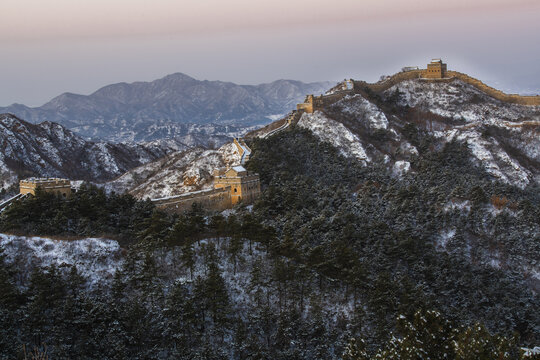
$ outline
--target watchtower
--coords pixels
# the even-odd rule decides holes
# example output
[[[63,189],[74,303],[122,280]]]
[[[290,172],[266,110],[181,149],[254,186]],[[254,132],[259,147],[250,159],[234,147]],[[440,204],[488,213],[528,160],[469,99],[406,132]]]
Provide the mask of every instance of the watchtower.
[[[432,59],[431,64],[430,62],[427,66],[427,70],[425,71],[424,78],[438,79],[442,79],[446,76],[447,68],[447,64],[443,63],[444,62],[440,59]]]
[[[70,180],[66,179],[52,178],[31,178],[20,181],[20,194],[30,194],[35,196],[36,192],[38,188],[46,192],[51,192],[59,194],[64,197],[70,196],[71,192],[71,185]]]
[[[260,182],[258,174],[248,172],[243,166],[235,166],[227,170],[216,170],[214,173],[214,188],[217,189],[230,187],[231,201],[232,205],[242,201],[245,203],[252,203],[260,194]]]

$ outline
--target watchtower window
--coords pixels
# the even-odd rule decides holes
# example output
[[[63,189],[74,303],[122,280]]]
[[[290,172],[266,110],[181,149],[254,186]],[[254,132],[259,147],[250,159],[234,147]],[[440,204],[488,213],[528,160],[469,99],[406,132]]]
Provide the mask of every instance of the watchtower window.
[[[234,188],[234,192],[237,193],[237,188]]]

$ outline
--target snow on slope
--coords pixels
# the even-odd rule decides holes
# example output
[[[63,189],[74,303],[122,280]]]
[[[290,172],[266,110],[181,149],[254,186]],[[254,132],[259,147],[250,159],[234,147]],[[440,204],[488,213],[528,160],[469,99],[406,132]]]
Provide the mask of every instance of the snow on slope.
[[[347,96],[335,105],[340,106],[343,113],[350,114],[357,116],[357,120],[360,122],[366,123],[368,127],[375,129],[386,129],[388,126],[388,120],[385,114],[375,105],[360,95],[356,94],[352,96]]]
[[[369,161],[371,160],[368,156],[358,136],[353,133],[341,123],[327,117],[322,113],[317,111],[311,114],[304,113],[298,123],[298,126],[311,130],[314,134],[322,140],[328,142],[340,150],[343,155],[349,157],[354,157],[361,160]]]
[[[473,155],[493,177],[522,188],[533,182],[540,183],[540,107],[502,103],[484,94],[473,87],[459,81],[445,82],[429,82],[421,80],[409,80],[396,85],[382,94],[382,101],[393,101],[397,90],[399,90],[398,104],[404,107],[405,114],[409,106],[419,110],[416,116],[418,126],[422,127],[444,143],[456,139],[467,143]],[[344,155],[372,161],[381,161],[393,168],[394,175],[399,176],[410,170],[410,159],[418,153],[416,148],[406,141],[402,130],[407,120],[400,119],[397,115],[387,116],[383,110],[359,94],[348,96],[324,108],[324,113],[303,114],[298,126],[309,129],[320,138],[336,146]],[[435,114],[432,120],[429,113]],[[425,124],[421,121],[425,117]]]
[[[26,237],[0,234],[0,247],[4,247],[7,262],[15,266],[22,275],[21,282],[28,284],[29,276],[36,267],[46,267],[54,264],[61,269],[75,265],[79,273],[87,279],[90,290],[109,287],[117,270],[121,269],[124,261],[124,253],[116,241],[107,239],[58,240],[36,237]],[[225,282],[231,303],[240,313],[249,306],[253,306],[254,293],[260,290],[260,295],[270,301],[275,307],[279,303],[278,294],[270,283],[253,288],[251,272],[255,262],[262,273],[269,273],[275,260],[255,244],[251,246],[244,241],[238,255],[236,266],[228,253],[229,239],[204,239],[193,244],[195,262],[192,275],[187,267],[181,266],[180,257],[181,251],[180,247],[158,249],[152,253],[159,277],[154,280],[167,288],[175,283],[192,284],[197,277],[205,278],[207,274],[205,250],[210,244],[215,245],[220,272]],[[321,296],[319,301],[329,319],[348,318],[354,314],[354,300],[346,294],[345,289],[335,290],[334,296]],[[310,306],[311,299],[305,298],[306,306]]]
[[[446,126],[446,128],[433,131],[433,135],[446,141],[457,139],[466,142],[474,155],[482,164],[488,173],[505,182],[514,184],[522,188],[533,182],[540,182],[540,175],[538,167],[540,163],[540,134],[538,130],[540,123],[540,107],[509,104],[494,99],[470,85],[458,80],[447,82],[433,82],[418,80],[409,80],[396,85],[388,90],[383,94],[388,98],[397,91],[401,93],[399,104],[419,108],[453,120],[463,121],[463,125]]]
[[[533,120],[540,120],[539,112],[540,106],[525,106],[514,104],[508,104],[492,98],[479,90],[468,84],[456,79],[451,82],[433,82],[418,80],[410,80],[402,82],[392,87],[385,92],[387,95],[393,93],[397,88],[403,94],[400,105],[417,106],[443,116],[458,120],[463,119],[468,122],[475,122],[480,121],[486,124],[494,124],[501,125],[503,121],[515,122],[526,119]]]
[[[118,176],[134,167],[148,162],[164,155],[168,150],[155,145],[144,145],[112,144],[101,142],[90,142],[85,140],[58,124],[50,122],[44,122],[37,125],[31,124],[10,114],[0,114],[0,164],[1,186],[5,187],[12,183],[14,178],[13,174],[24,176],[55,177],[65,177],[73,179],[93,181],[104,181]]]
[[[473,155],[482,162],[487,172],[504,182],[514,184],[522,188],[526,186],[533,178],[532,173],[523,167],[514,159],[503,150],[497,140],[492,138],[487,139],[483,138],[479,132],[475,131],[465,131],[460,133],[456,130],[444,132],[442,135],[451,141],[455,136],[458,140],[466,141]]]
[[[106,239],[90,238],[79,240],[56,240],[39,237],[29,237],[0,234],[0,246],[4,248],[8,263],[14,264],[21,273],[29,275],[35,267],[44,267],[54,265],[58,267],[76,266],[79,273],[87,279],[91,287],[97,286],[99,283],[111,281],[117,268],[122,264],[122,252],[117,241]]]
[[[240,157],[233,143],[229,143],[216,150],[193,149],[183,152],[174,153],[158,160],[131,170],[115,180],[106,184],[106,189],[118,192],[128,191],[133,195],[139,198],[158,198],[181,194],[197,190],[208,189],[212,187],[213,171],[218,168],[231,166],[240,163]]]
[[[404,126],[409,120],[400,116],[406,116],[408,109],[414,108],[412,118],[418,126],[440,140],[439,145],[454,140],[463,141],[467,143],[473,155],[494,178],[523,188],[532,182],[540,183],[540,106],[527,106],[504,103],[492,98],[473,87],[458,80],[447,82],[416,80],[403,81],[382,93],[382,100],[388,102],[391,109],[397,98],[397,104],[403,107],[402,111],[389,116],[373,102],[359,94],[349,95],[313,114],[304,114],[297,125],[311,130],[319,138],[330,143],[339,149],[343,155],[360,159],[370,162],[384,162],[398,177],[411,170],[410,161],[418,152],[416,148],[406,141],[406,136],[402,132]]]

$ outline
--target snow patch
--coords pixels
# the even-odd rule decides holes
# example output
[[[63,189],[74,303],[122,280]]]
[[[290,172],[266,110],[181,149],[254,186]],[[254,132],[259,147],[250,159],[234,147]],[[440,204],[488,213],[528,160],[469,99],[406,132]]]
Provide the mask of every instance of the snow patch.
[[[4,248],[7,261],[13,264],[19,269],[31,270],[35,266],[45,267],[53,265],[60,267],[71,265],[76,266],[80,274],[88,280],[90,287],[96,286],[102,282],[107,282],[112,280],[116,271],[123,262],[122,251],[117,241],[108,239],[94,238],[89,238],[78,240],[56,240],[40,237],[30,237],[0,234],[0,245]]]
[[[352,114],[358,117],[359,121],[367,123],[368,127],[375,129],[388,129],[388,120],[385,114],[374,104],[370,102],[361,95],[356,94],[352,96],[348,95],[334,105],[337,106],[345,113]]]
[[[311,131],[322,140],[328,142],[339,150],[345,157],[352,157],[369,162],[371,160],[362,145],[361,141],[358,136],[354,134],[342,124],[336,121],[326,117],[323,113],[317,111],[311,114],[304,113],[298,123],[299,127],[305,128]]]
[[[393,173],[396,175],[401,176],[410,171],[410,163],[407,161],[396,161],[393,167]]]
[[[436,240],[436,246],[440,248],[445,249],[448,242],[448,241],[452,239],[456,233],[456,229],[449,229],[444,231],[443,231]]]

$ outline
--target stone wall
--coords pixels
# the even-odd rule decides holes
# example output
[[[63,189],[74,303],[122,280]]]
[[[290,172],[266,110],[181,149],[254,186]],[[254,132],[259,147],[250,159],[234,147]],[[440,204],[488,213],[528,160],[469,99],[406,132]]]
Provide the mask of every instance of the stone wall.
[[[491,87],[485,84],[479,80],[462,73],[454,71],[448,71],[447,73],[449,77],[456,78],[473,86],[479,90],[494,98],[507,103],[511,103],[523,105],[527,105],[540,106],[540,96],[523,96],[515,94],[507,94],[501,91]]]
[[[153,199],[152,201],[156,206],[157,208],[174,212],[181,213],[190,209],[194,203],[197,203],[206,209],[220,211],[227,209],[232,207],[230,188],[222,188],[218,189],[204,190],[171,197],[158,199]]]
[[[297,104],[297,112],[300,112],[313,113],[315,109],[314,102],[314,96],[312,95],[308,95],[305,100],[304,103],[301,103]]]
[[[336,102],[340,100],[346,96],[355,92],[351,89],[349,90],[341,90],[331,94],[318,96],[308,95],[304,103],[297,104],[297,113],[302,113],[304,112],[309,113],[313,113],[314,111],[321,110],[325,107]]]

